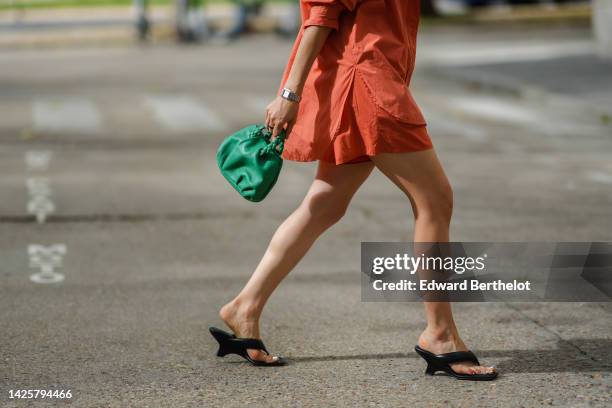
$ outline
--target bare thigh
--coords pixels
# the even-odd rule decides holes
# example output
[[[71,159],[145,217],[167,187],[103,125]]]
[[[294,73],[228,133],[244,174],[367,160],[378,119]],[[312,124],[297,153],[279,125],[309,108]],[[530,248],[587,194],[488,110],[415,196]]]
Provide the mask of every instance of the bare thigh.
[[[406,194],[411,202],[415,217],[418,218],[422,215],[435,215],[439,213],[448,213],[452,207],[452,188],[434,149],[424,151],[404,153],[388,153],[370,157],[376,166],[380,170]]]
[[[324,162],[320,162],[315,179],[310,187],[302,204],[311,213],[315,214],[328,213],[332,217],[342,215],[355,193],[372,172],[374,165],[372,162],[338,165]]]

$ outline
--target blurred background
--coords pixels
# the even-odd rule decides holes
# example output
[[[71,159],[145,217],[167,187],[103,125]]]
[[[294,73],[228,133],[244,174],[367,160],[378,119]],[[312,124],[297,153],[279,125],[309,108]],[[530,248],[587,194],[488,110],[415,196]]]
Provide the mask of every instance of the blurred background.
[[[360,302],[359,242],[411,240],[413,216],[407,199],[376,171],[357,194],[346,217],[320,240],[271,300],[262,323],[267,346],[295,362],[284,370],[262,372],[214,358],[215,346],[205,327],[219,324],[216,310],[237,292],[253,270],[278,224],[298,205],[314,175],[316,165],[286,162],[277,186],[262,204],[247,203],[227,184],[216,169],[215,150],[225,136],[249,124],[263,122],[265,106],[274,98],[299,22],[298,2],[277,0],[0,0],[0,375],[0,406],[23,406],[22,402],[7,400],[7,390],[19,388],[73,389],[75,406],[316,406],[321,405],[448,406],[449,395],[472,407],[495,401],[497,406],[604,406],[610,401],[612,332],[610,304],[458,304],[455,311],[465,340],[486,363],[495,364],[505,375],[482,395],[465,384],[453,384],[448,395],[422,375],[421,365],[410,350],[424,324],[420,304]],[[612,220],[612,0],[424,0],[416,68],[411,87],[427,118],[429,131],[455,190],[452,238],[457,241],[611,241]]]
[[[299,28],[299,0],[73,0],[1,0],[0,5],[0,21],[3,34],[2,44],[13,45],[108,43],[125,41],[135,37],[141,40],[161,41],[175,39],[181,42],[196,42],[214,39],[220,41],[236,39],[243,33],[272,32],[289,37]],[[534,21],[541,22],[563,19],[576,21],[589,19],[592,14],[608,14],[606,1],[572,0],[420,0],[423,15],[429,18],[442,18],[456,22]],[[597,11],[591,14],[592,6]]]

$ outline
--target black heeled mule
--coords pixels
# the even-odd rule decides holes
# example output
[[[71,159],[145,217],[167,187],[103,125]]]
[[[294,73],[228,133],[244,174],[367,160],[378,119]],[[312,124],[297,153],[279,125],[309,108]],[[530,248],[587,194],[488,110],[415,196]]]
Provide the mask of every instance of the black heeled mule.
[[[286,360],[278,356],[276,361],[270,362],[255,360],[250,357],[247,350],[250,349],[255,349],[260,350],[270,355],[262,341],[258,339],[243,338],[239,338],[234,335],[214,327],[208,327],[211,334],[219,344],[219,349],[216,356],[223,357],[229,354],[237,354],[245,359],[255,366],[281,366],[286,365]]]
[[[427,362],[427,367],[425,373],[429,375],[434,375],[437,371],[442,371],[459,380],[486,381],[494,380],[498,376],[497,372],[486,374],[461,374],[456,372],[451,368],[450,364],[468,361],[480,365],[479,361],[471,351],[463,351],[440,354],[437,355],[423,349],[417,345],[414,350]]]

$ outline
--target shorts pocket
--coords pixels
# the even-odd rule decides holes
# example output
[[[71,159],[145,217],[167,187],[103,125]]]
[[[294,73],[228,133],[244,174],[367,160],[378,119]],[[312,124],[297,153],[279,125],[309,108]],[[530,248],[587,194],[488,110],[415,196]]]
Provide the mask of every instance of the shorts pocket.
[[[403,81],[386,72],[371,73],[358,70],[358,75],[365,85],[372,100],[377,106],[400,121],[415,125],[427,125],[424,117],[418,105],[414,99],[408,87]]]

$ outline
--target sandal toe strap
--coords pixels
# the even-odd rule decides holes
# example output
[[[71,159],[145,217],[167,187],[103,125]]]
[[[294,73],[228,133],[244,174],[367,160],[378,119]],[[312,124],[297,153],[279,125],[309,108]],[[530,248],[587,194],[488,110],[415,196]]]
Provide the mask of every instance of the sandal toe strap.
[[[269,354],[264,344],[261,340],[257,339],[247,338],[236,338],[231,340],[235,343],[239,345],[245,349],[252,349],[261,350],[265,352],[267,354]]]
[[[480,365],[480,364],[476,356],[470,351],[461,351],[457,352],[454,352],[442,354],[436,356],[440,361],[449,364],[461,362],[465,362],[467,361],[475,363],[476,365]]]

